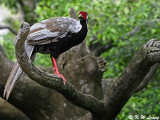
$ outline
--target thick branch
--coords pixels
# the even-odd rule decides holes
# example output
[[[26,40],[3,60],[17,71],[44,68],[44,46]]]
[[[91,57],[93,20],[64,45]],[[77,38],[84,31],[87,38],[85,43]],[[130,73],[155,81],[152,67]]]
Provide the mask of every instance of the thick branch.
[[[38,69],[33,65],[31,61],[28,57],[25,50],[24,46],[24,42],[29,32],[29,24],[27,23],[23,23],[22,27],[17,36],[16,53],[17,59],[19,64],[24,72],[33,80],[37,82],[43,86],[54,89],[60,93],[71,102],[76,105],[88,110],[94,114],[98,116],[101,112],[103,108],[103,103],[94,97],[90,95],[84,94],[81,92],[75,89],[73,85],[71,85],[67,80],[64,86],[62,80],[62,79],[57,76],[52,74],[48,74]]]
[[[134,93],[137,88],[149,71],[151,67],[152,66],[160,61],[160,43],[158,40],[154,39],[152,39],[145,45],[144,46],[138,53],[130,63],[125,69],[123,73],[116,79],[107,95],[106,96],[103,101],[104,101],[105,105],[107,111],[105,112],[107,113],[106,115],[110,120],[114,119],[126,103],[128,100]]]
[[[147,86],[150,81],[152,77],[156,72],[159,66],[159,63],[158,63],[154,65],[150,68],[150,70],[149,71],[140,84],[135,91],[136,92],[138,92]],[[102,82],[103,94],[105,95],[113,84],[113,82],[116,80],[112,78],[106,78],[108,79],[103,79]]]
[[[0,25],[0,29],[6,29],[10,30],[13,34],[17,35],[17,31],[14,29],[9,25]]]

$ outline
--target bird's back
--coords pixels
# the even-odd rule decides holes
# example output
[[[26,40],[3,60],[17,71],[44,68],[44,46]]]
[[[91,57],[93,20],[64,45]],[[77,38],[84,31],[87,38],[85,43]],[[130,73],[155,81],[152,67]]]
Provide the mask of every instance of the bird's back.
[[[63,17],[56,17],[52,18],[49,19],[45,20],[44,20],[39,23],[37,23],[32,26],[31,25],[30,32],[27,38],[28,44],[33,45],[43,45],[47,44],[51,42],[57,42],[57,39],[55,38],[60,38],[64,37],[69,33],[76,33],[80,31],[82,27],[82,26],[79,21],[76,20],[71,18]]]

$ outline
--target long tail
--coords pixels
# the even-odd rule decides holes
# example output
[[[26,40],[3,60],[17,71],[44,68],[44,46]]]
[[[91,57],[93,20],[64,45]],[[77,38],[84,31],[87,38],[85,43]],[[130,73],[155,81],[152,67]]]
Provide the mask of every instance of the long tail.
[[[16,62],[12,69],[12,71],[10,73],[9,77],[5,86],[3,97],[7,99],[9,98],[9,96],[16,84],[19,80],[23,73],[23,72],[18,63],[19,62]],[[27,54],[32,61],[34,61],[35,57],[36,54],[32,51],[34,51],[34,46],[28,45],[25,41],[25,47]]]
[[[10,73],[9,77],[5,86],[3,97],[7,99],[8,99],[11,92],[18,81],[18,80],[23,73],[20,67],[19,66],[18,62],[16,62],[12,69],[12,71]]]

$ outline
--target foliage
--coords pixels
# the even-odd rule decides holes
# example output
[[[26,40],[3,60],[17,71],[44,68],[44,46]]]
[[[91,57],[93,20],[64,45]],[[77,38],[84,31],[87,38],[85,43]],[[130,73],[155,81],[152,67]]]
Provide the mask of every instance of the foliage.
[[[143,44],[147,41],[152,38],[159,38],[159,34],[158,29],[160,24],[160,20],[158,17],[160,13],[159,9],[160,5],[159,1],[153,0],[151,1],[145,0],[141,1],[132,2],[128,1],[125,1],[121,2],[116,8],[116,5],[115,5],[111,7],[115,9],[114,13],[110,13],[113,15],[109,15],[109,21],[108,25],[113,29],[115,29],[111,31],[116,31],[116,32],[109,34],[109,35],[114,37],[108,37],[108,32],[105,39],[106,40],[113,40],[116,47],[112,49],[108,52],[108,51],[104,53],[103,54],[102,56],[108,59],[110,69],[109,67],[108,70],[110,71],[106,71],[104,77],[114,77],[121,73],[124,68],[133,57],[134,53],[140,48],[141,48]],[[137,25],[140,29],[132,36],[127,36],[126,34],[132,31]],[[107,42],[105,41],[102,43]]]
[[[108,70],[104,74],[104,78],[108,78],[110,77],[114,78],[118,76],[133,57],[135,53],[147,41],[152,38],[156,38],[160,39],[160,35],[158,31],[160,24],[160,4],[159,0],[133,0],[135,1],[129,0],[85,0],[87,1],[79,0],[67,0],[69,1],[61,0],[35,0],[36,6],[35,10],[33,11],[38,17],[36,18],[37,22],[49,18],[57,16],[62,16],[69,17],[69,11],[71,7],[74,7],[76,11],[84,10],[88,12],[89,18],[88,27],[89,29],[86,41],[89,46],[93,40],[95,43],[100,41],[102,46],[111,41],[116,46],[109,50],[103,53],[102,56],[106,58],[108,63]],[[157,87],[158,82],[154,82],[154,87],[148,86],[147,90],[138,93],[133,96],[125,106],[122,111],[118,118],[121,120],[128,120],[125,115],[136,115],[136,114],[140,115],[144,114],[145,115],[149,115],[158,116],[159,109],[160,93],[159,87]],[[13,49],[13,42],[10,35],[8,35],[3,42],[4,47],[8,54],[10,59],[14,58],[11,53]],[[51,66],[50,58],[43,55],[38,54],[37,58],[35,62],[36,65]],[[11,11],[17,11],[18,7],[15,8],[14,5],[18,6],[18,0],[11,0],[13,1],[7,0],[3,1],[1,0],[0,2],[13,9]],[[137,27],[139,28],[131,35],[127,35]],[[158,80],[160,77],[157,73],[154,79]],[[30,19],[30,15],[28,12],[27,19]]]
[[[130,98],[130,99],[124,107],[121,112],[118,116],[119,120],[128,120],[129,115],[131,115],[135,117],[135,115],[138,115],[140,120],[140,116],[142,115],[148,117],[150,116],[155,117],[159,117],[160,105],[159,100],[160,102],[160,87],[153,87],[150,85],[148,85],[147,89],[143,91],[141,91]]]
[[[0,37],[0,44],[3,45],[4,48],[7,55],[10,60],[16,61],[15,54],[15,49],[14,51],[15,46],[14,48],[15,39],[15,35],[10,32],[8,34],[1,36]],[[5,24],[6,23],[12,24],[11,25],[14,29],[18,31],[18,26],[20,26],[20,22],[15,20],[12,16],[9,17],[4,20]]]
[[[2,38],[6,40],[4,41],[5,40],[0,40],[0,44],[2,44],[7,55],[10,60],[16,61],[14,47],[13,35],[6,35]]]

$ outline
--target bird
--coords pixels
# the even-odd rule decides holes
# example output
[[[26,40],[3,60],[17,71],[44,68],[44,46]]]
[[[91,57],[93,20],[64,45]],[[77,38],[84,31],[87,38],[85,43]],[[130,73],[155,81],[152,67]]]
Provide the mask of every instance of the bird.
[[[88,20],[88,16],[87,12],[83,11],[79,11],[79,20],[67,17],[56,17],[44,20],[31,26],[30,31],[26,39],[25,43],[25,47],[28,57],[34,62],[37,53],[48,54],[50,54],[51,61],[54,69],[54,74],[58,75],[63,80],[64,86],[66,80],[64,76],[59,72],[56,61],[59,55],[65,52],[71,48],[75,46],[80,44],[85,38],[87,35],[88,30],[87,26]],[[4,90],[4,95],[3,93],[4,98],[8,99],[11,92],[18,81],[21,77],[23,73],[23,72],[18,63],[19,62],[16,62],[11,71]]]

